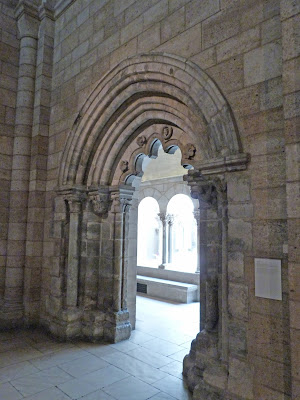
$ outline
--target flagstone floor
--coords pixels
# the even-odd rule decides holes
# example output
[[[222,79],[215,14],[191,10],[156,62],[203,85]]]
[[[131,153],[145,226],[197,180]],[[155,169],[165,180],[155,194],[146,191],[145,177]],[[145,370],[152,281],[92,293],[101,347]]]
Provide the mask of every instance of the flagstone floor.
[[[58,342],[41,331],[20,331],[0,333],[0,400],[16,400],[25,398],[29,400],[67,400],[71,399],[94,400],[190,400],[191,396],[186,388],[181,374],[183,357],[188,353],[191,340],[197,335],[199,324],[199,303],[181,304],[159,301],[139,296],[137,296],[137,319],[136,330],[132,332],[130,339],[116,344],[96,344],[80,342],[72,343],[64,343]]]

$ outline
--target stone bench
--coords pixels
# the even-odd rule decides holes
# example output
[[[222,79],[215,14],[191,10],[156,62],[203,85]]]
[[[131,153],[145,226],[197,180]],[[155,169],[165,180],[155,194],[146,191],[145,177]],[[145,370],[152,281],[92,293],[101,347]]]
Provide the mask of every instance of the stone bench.
[[[140,294],[142,293],[150,296],[182,303],[190,303],[198,300],[199,297],[198,292],[198,286],[194,284],[185,283],[150,277],[139,275],[137,275],[137,293]]]

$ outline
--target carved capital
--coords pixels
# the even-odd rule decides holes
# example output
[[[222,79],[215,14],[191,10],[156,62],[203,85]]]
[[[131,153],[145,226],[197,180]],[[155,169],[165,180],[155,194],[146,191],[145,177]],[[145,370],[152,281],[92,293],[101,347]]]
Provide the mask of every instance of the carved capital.
[[[172,226],[174,222],[174,215],[172,214],[167,214],[167,222],[169,226]]]
[[[159,213],[158,212],[158,216],[161,221],[164,227],[165,226],[168,225],[166,224],[172,225],[174,221],[174,215],[165,213],[163,212]]]
[[[214,176],[211,178],[207,177],[203,177],[198,171],[190,171],[188,175],[184,177],[191,189],[191,196],[194,198],[199,200],[201,206],[210,206],[217,207],[219,200],[222,204],[227,202],[227,187],[225,179],[222,177]]]
[[[124,185],[119,188],[119,190],[113,191],[111,193],[111,200],[112,204],[111,211],[114,213],[124,213],[128,212],[131,206],[132,202],[132,197],[134,192],[134,188],[130,186],[126,187],[126,185]]]
[[[75,195],[68,195],[65,199],[67,202],[69,206],[70,213],[80,213],[82,209],[83,198],[79,197]]]
[[[93,212],[97,215],[102,215],[107,213],[110,207],[111,203],[108,192],[106,193],[102,193],[98,191],[94,191],[89,193],[89,199],[92,206]]]
[[[19,38],[30,37],[36,39],[38,38],[39,22],[38,4],[34,1],[24,0],[20,0],[17,5],[15,11],[15,15],[17,22],[19,33]]]
[[[40,20],[43,20],[44,18],[48,18],[53,21],[55,21],[54,14],[54,7],[53,0],[45,0],[39,8],[39,16]]]

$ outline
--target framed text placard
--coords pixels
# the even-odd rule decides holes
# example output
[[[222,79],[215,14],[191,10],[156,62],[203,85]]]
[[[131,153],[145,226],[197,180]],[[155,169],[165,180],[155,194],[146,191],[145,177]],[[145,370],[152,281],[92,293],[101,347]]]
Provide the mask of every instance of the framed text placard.
[[[277,300],[282,300],[282,295],[281,272],[281,260],[279,259],[255,258],[255,296],[265,298]]]

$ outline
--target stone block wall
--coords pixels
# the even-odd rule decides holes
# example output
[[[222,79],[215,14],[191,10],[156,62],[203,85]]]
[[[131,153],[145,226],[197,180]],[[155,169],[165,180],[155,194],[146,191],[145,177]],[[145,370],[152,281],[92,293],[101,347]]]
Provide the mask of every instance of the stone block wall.
[[[172,0],[130,1],[100,1],[82,2],[78,0],[70,5],[57,19],[56,24],[50,141],[51,150],[48,161],[48,191],[55,187],[60,155],[66,135],[86,98],[104,73],[125,58],[144,52],[158,51],[180,55],[196,63],[212,77],[230,103],[237,122],[244,151],[250,153],[251,159],[247,173],[237,173],[229,176],[228,194],[229,198],[229,308],[231,315],[229,326],[233,340],[229,345],[234,357],[230,362],[230,366],[238,381],[239,371],[244,361],[249,361],[253,367],[249,382],[254,378],[255,386],[254,394],[248,394],[256,398],[290,396],[290,378],[286,372],[286,366],[289,361],[289,338],[288,265],[283,245],[288,244],[286,180],[286,159],[284,125],[283,94],[282,33],[280,1],[215,0],[205,1]],[[283,262],[283,302],[254,297],[254,257],[282,258]],[[294,60],[287,65],[292,75],[295,64],[292,51],[284,57]],[[279,379],[275,382],[266,376],[276,367]],[[275,337],[271,326],[283,326]],[[293,35],[293,29],[286,24],[286,35]],[[268,353],[266,343],[276,343]],[[291,96],[286,96],[285,103],[289,104],[293,101]],[[236,395],[241,395],[245,388],[245,384]],[[249,352],[244,360],[244,355],[247,348]]]
[[[47,35],[39,34],[33,127],[31,153],[27,194],[31,191],[29,202],[25,198],[26,226],[21,233],[12,231],[11,243],[27,239],[26,252],[27,272],[25,282],[29,320],[45,319],[50,290],[60,283],[49,278],[62,243],[55,240],[55,229],[61,229],[61,223],[53,223],[53,206],[61,158],[68,135],[75,121],[81,118],[80,109],[103,75],[121,61],[138,53],[165,52],[184,57],[194,62],[211,77],[229,102],[235,118],[244,152],[252,156],[246,172],[227,173],[228,187],[228,287],[230,370],[228,389],[232,397],[255,399],[296,399],[300,392],[299,365],[299,240],[299,77],[299,3],[295,0],[67,0],[56,3],[54,30],[48,25]],[[1,0],[0,5],[0,54],[1,78],[0,85],[1,167],[1,237],[0,294],[4,291],[9,202],[17,202],[18,198],[9,200],[13,148],[14,120],[19,59],[18,54],[17,26],[13,16],[12,2]],[[254,257],[282,258],[283,301],[256,298],[254,294]],[[20,282],[15,269],[12,278]],[[17,224],[23,223],[19,212]],[[94,238],[87,238],[87,243],[92,243]],[[6,269],[6,276],[13,271]],[[13,223],[12,210],[9,215]]]

